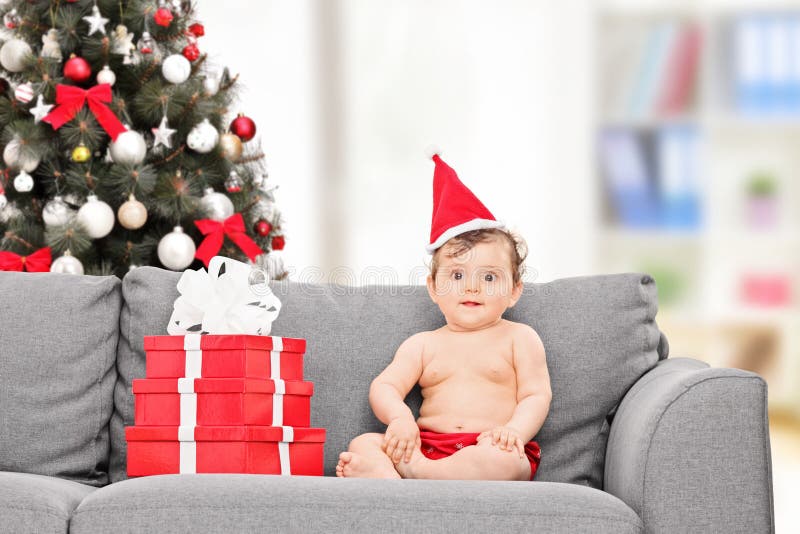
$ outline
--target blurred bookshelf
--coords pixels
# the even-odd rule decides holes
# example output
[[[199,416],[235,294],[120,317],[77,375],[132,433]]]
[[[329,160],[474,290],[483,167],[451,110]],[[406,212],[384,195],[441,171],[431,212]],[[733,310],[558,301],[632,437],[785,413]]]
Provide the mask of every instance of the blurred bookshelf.
[[[659,285],[659,325],[669,336],[672,356],[692,356],[716,366],[736,367],[757,372],[768,381],[771,410],[791,412],[800,419],[800,1],[775,3],[742,1],[644,2],[603,0],[596,5],[594,19],[596,84],[594,89],[595,171],[599,202],[595,259],[599,272],[642,271],[652,274]]]

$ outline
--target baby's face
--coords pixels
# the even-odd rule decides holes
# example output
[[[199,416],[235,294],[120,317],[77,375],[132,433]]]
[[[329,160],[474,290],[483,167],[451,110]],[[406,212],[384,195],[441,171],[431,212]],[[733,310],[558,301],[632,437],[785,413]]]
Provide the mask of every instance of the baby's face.
[[[497,241],[491,241],[478,244],[468,251],[456,257],[447,257],[447,249],[440,251],[440,260],[435,282],[429,275],[427,282],[429,295],[442,311],[451,330],[460,331],[469,331],[482,329],[498,323],[506,309],[514,305],[522,294],[522,283],[513,284],[510,254],[507,244]]]

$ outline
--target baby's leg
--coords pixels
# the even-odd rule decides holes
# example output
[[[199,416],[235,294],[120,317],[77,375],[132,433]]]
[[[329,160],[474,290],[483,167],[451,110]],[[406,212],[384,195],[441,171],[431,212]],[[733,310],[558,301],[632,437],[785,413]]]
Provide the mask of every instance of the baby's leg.
[[[400,462],[396,466],[397,470],[403,478],[433,479],[469,479],[492,480],[530,480],[530,462],[524,454],[521,459],[517,450],[508,451],[502,450],[497,446],[492,446],[490,438],[483,440],[475,446],[465,447],[448,457],[436,460],[431,460],[423,456],[419,448],[415,450],[409,463]]]
[[[384,435],[379,433],[367,433],[356,437],[351,441],[347,452],[342,452],[339,457],[339,461],[336,468],[336,474],[340,477],[392,478],[400,478],[400,474],[395,469],[391,460],[384,452],[381,447]]]

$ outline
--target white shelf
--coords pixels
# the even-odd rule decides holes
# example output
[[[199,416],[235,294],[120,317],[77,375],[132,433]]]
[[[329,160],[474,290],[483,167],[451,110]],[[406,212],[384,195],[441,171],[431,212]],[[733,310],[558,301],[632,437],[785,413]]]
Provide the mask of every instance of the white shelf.
[[[676,276],[679,299],[670,305],[661,305],[657,320],[677,351],[672,355],[698,357],[726,365],[753,350],[752,343],[766,334],[777,339],[778,367],[769,368],[770,401],[800,414],[800,221],[800,116],[749,116],[738,113],[731,103],[726,62],[730,56],[727,25],[741,13],[789,11],[800,14],[800,0],[785,2],[746,0],[693,0],[669,2],[638,0],[603,0],[597,9],[595,37],[599,68],[594,101],[599,104],[594,123],[595,133],[607,128],[626,128],[642,132],[644,139],[662,127],[694,125],[702,138],[701,159],[702,228],[687,231],[664,229],[635,229],[616,227],[603,219],[596,222],[596,264],[604,269],[631,270],[648,263],[664,269],[665,276]],[[696,81],[695,98],[685,113],[675,117],[630,117],[608,111],[627,108],[618,105],[624,92],[613,93],[628,72],[621,61],[637,57],[628,45],[642,41],[643,30],[669,20],[697,22],[703,30],[703,49]],[[746,183],[751,172],[767,168],[779,177],[779,224],[773,229],[756,230],[747,226]],[[743,275],[773,273],[789,277],[793,300],[783,308],[755,307],[742,302],[739,293]],[[597,183],[604,184],[599,160],[595,165]],[[595,212],[606,215],[610,206],[603,206]]]

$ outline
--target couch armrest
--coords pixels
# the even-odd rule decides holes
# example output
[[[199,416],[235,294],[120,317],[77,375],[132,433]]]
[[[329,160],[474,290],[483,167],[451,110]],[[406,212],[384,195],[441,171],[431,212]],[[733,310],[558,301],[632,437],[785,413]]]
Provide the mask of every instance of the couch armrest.
[[[757,374],[736,369],[711,368],[705,363],[690,358],[670,358],[661,362],[638,380],[621,401],[610,428],[605,465],[605,490],[623,500],[642,518],[647,532],[774,532],[772,473],[767,407],[767,383]]]

